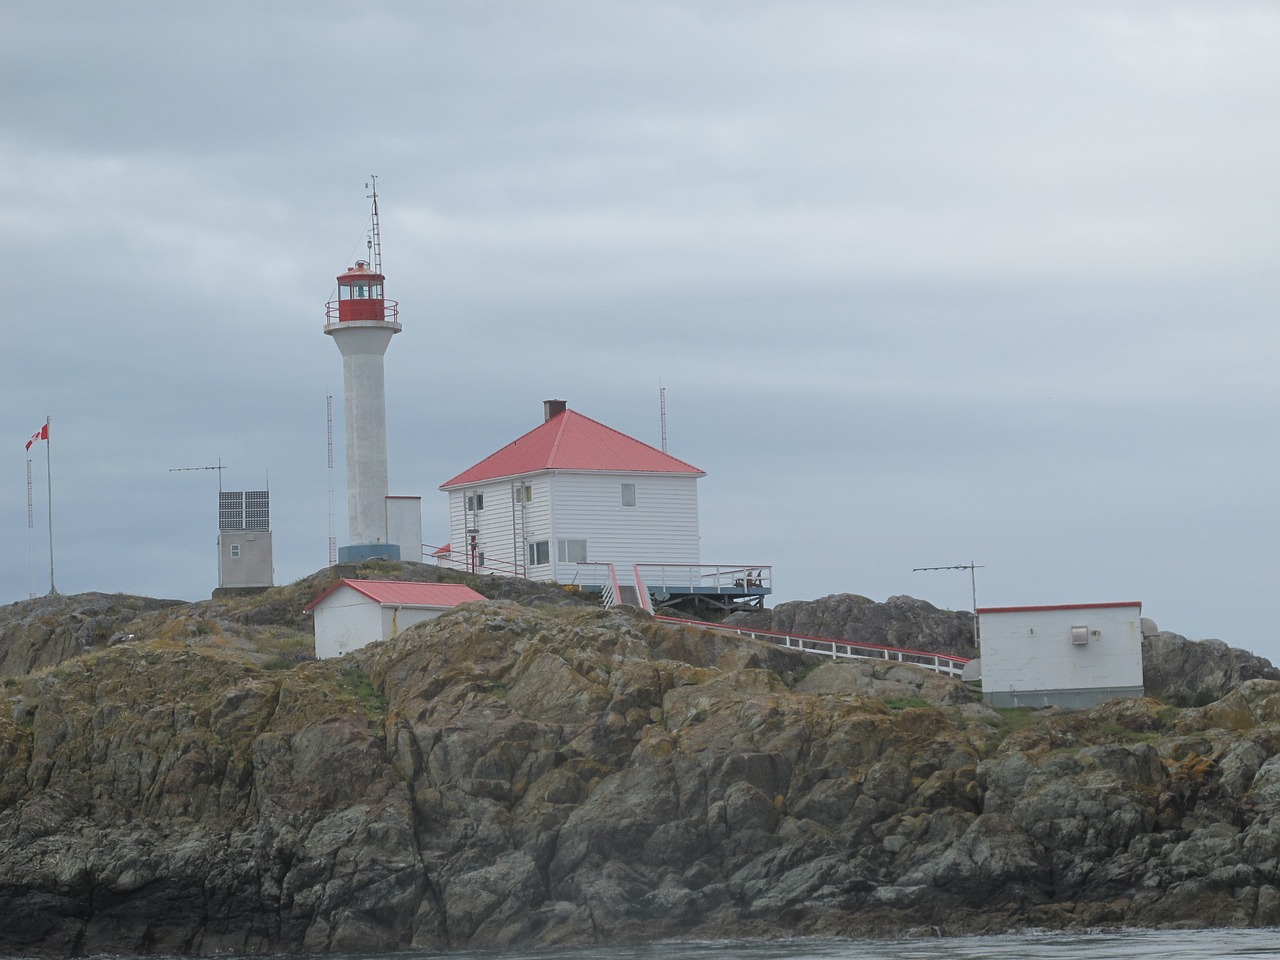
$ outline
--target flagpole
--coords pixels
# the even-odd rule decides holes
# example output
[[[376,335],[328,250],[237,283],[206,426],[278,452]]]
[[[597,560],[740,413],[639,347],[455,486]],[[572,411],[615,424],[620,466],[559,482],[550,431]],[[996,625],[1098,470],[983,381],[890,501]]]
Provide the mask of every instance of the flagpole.
[[[50,428],[51,418],[47,416],[45,425],[47,490],[48,504],[48,525],[50,564],[50,596],[58,595],[54,577],[54,554],[52,508],[51,457],[51,433]]]

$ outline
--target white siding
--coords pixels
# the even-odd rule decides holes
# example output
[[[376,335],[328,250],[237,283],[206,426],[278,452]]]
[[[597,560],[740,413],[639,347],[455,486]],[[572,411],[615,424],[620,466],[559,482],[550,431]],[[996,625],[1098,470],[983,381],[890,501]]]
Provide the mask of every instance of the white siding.
[[[417,623],[438,618],[446,611],[442,608],[414,607],[399,606],[387,604],[381,607],[381,639],[390,639],[409,627]]]
[[[343,586],[323,600],[314,610],[316,656],[321,659],[336,657],[381,639],[381,610],[379,604],[349,588]]]
[[[466,565],[469,553],[464,507],[467,494],[484,494],[484,509],[469,516],[478,529],[477,548],[485,554],[485,572],[510,573],[513,563],[531,579],[571,583],[582,580],[582,570],[574,563],[557,563],[557,540],[587,540],[587,561],[621,564],[644,563],[699,564],[700,546],[696,477],[614,473],[581,473],[545,471],[527,476],[449,490],[450,543],[455,564]],[[543,540],[548,542],[549,564],[526,568],[527,545]],[[532,501],[526,504],[513,503],[513,486],[532,485]],[[622,506],[622,483],[635,484],[636,506]]]
[[[549,531],[555,580],[569,584],[581,573],[576,565],[556,562],[556,541],[576,539],[587,540],[587,561],[628,565],[634,563],[696,564],[700,562],[696,477],[625,474],[556,473],[552,479],[553,526]],[[622,483],[635,483],[636,506],[622,507]]]
[[[1064,704],[1081,706],[1091,698],[1078,695],[1083,691],[1098,691],[1097,699],[1141,690],[1143,683],[1140,606],[1095,607],[1068,609],[1014,609],[980,614],[982,688],[984,699],[999,706]],[[1073,628],[1084,627],[1084,643],[1073,643]]]
[[[479,572],[513,573],[524,569],[526,542],[545,538],[549,523],[548,482],[546,476],[535,476],[520,481],[504,480],[478,484],[449,491],[450,543],[455,564],[465,567],[469,560],[470,538],[467,532],[468,521],[477,529],[477,553],[484,553],[485,565]],[[529,504],[517,503],[514,498],[514,488],[526,483],[533,487],[533,499]],[[483,495],[483,508],[468,515],[465,511],[466,498],[477,494]]]

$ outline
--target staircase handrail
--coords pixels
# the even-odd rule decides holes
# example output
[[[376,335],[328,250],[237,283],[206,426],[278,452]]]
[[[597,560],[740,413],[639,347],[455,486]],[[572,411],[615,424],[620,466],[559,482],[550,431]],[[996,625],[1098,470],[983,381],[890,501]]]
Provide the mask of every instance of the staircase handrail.
[[[654,611],[652,600],[647,586],[640,571],[640,564],[633,564],[632,569],[635,586],[639,603],[646,612],[652,615]]]

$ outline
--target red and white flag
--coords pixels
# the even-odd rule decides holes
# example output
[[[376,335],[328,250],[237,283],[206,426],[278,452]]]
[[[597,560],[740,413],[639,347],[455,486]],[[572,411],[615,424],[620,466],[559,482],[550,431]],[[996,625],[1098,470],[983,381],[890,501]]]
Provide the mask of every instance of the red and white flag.
[[[36,442],[42,440],[48,441],[49,435],[49,426],[47,422],[36,432],[26,444],[26,448],[29,452],[30,447]]]

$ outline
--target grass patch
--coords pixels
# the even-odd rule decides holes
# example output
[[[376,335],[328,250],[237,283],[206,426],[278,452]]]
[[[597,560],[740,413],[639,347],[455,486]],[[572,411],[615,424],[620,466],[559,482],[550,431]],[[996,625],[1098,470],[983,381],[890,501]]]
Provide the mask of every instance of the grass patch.
[[[372,722],[377,722],[386,716],[388,705],[386,697],[375,688],[368,674],[356,667],[342,672],[338,679],[338,684],[341,689],[355,698],[365,709],[368,719]]]
[[[261,663],[262,670],[274,672],[291,670],[300,663],[314,661],[315,657],[309,654],[297,654],[277,653],[269,656]]]
[[[996,707],[992,709],[1001,717],[992,734],[985,742],[983,752],[985,756],[993,752],[1010,736],[1040,724],[1042,720],[1034,708],[1016,707],[1008,708]]]
[[[919,697],[907,696],[905,697],[896,697],[884,698],[882,701],[887,708],[895,712],[900,712],[904,710],[918,708],[927,708],[932,706],[928,701]]]

